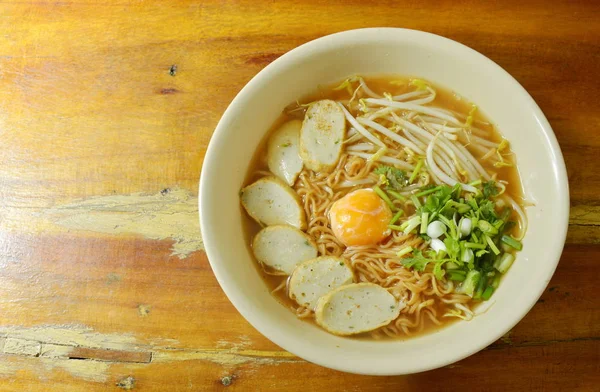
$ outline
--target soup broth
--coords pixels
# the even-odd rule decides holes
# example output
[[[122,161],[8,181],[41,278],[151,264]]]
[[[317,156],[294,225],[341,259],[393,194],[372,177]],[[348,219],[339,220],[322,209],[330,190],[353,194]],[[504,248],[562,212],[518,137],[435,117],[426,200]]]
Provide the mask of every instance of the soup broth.
[[[376,168],[382,166],[396,167],[377,158],[370,160],[366,155],[377,155],[376,149],[367,150],[366,140],[358,132],[346,132],[343,151],[335,170],[331,172],[315,172],[304,167],[292,187],[299,194],[308,224],[307,234],[315,240],[320,256],[329,255],[339,256],[348,260],[354,271],[357,282],[373,282],[388,289],[405,304],[398,317],[389,324],[368,332],[352,335],[356,338],[404,338],[441,328],[459,319],[471,319],[474,315],[473,309],[483,300],[459,291],[460,281],[450,281],[451,271],[447,262],[444,277],[437,279],[431,265],[419,271],[403,265],[401,260],[411,254],[396,256],[404,243],[409,247],[426,251],[434,240],[422,231],[408,237],[400,231],[391,230],[380,244],[372,246],[345,246],[331,234],[330,205],[323,211],[315,212],[315,204],[306,198],[313,192],[329,192],[335,201],[360,188],[384,188],[386,179],[372,174]],[[457,119],[462,125],[446,124],[422,113],[412,117],[409,110],[397,109],[389,120],[382,120],[381,124],[410,141],[426,143],[416,134],[407,136],[402,127],[393,123],[395,116],[405,118],[417,125],[424,118],[450,141],[455,137],[490,176],[490,180],[468,178],[469,183],[496,183],[496,191],[501,194],[494,197],[496,212],[510,206],[512,201],[521,209],[523,204],[522,187],[514,156],[507,142],[489,119],[471,102],[454,92],[421,80],[395,76],[355,78],[318,88],[316,92],[288,105],[266,134],[255,154],[248,171],[244,187],[269,174],[267,140],[282,124],[295,119],[304,119],[308,104],[322,100],[341,102],[355,119],[364,114],[363,109],[374,106],[367,99],[388,99],[412,93],[414,97],[405,102],[410,102],[429,96],[428,90],[418,94],[421,90],[430,89],[436,93],[431,101],[421,105],[437,109]],[[266,284],[278,300],[301,318],[310,322],[314,321],[314,310],[299,305],[288,296],[288,277],[255,260],[256,265]],[[392,200],[400,216],[397,227],[420,210],[410,202],[411,196],[445,184],[441,181],[434,181],[434,175],[429,174],[429,184],[416,187],[408,183],[404,199],[409,201]],[[405,148],[384,135],[378,134],[378,138],[387,144],[385,156],[406,161],[417,167],[421,161],[424,174],[429,168],[425,154],[420,154]],[[523,213],[512,207],[503,220],[515,222],[514,226],[505,228],[503,235],[521,239],[526,229]],[[340,177],[349,178],[362,171],[370,173],[366,178],[374,179],[372,183],[344,186],[342,181],[331,180],[331,176],[336,170],[347,171]],[[248,247],[263,226],[243,213],[243,223]],[[487,278],[489,287],[497,286],[500,274],[494,269],[495,276]],[[493,254],[484,244],[472,249],[486,257],[483,251]],[[411,170],[403,169],[407,177],[411,175]],[[507,253],[515,251],[503,245]],[[394,253],[385,253],[385,249],[394,249]],[[462,180],[467,183],[467,174]],[[388,153],[389,149],[399,153]]]

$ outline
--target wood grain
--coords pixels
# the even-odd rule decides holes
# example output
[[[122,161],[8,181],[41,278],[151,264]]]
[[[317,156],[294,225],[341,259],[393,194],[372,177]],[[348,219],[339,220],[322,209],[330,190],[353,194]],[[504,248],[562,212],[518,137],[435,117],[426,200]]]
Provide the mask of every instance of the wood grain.
[[[600,254],[600,174],[596,164],[600,151],[600,81],[600,3],[593,1],[526,2],[376,1],[317,2],[259,1],[43,1],[29,2],[0,0],[0,203],[0,390],[55,390],[74,391],[134,390],[149,391],[259,390],[430,391],[466,388],[474,390],[595,390],[600,380],[600,319],[597,283]],[[404,377],[369,377],[343,374],[313,365],[285,352],[254,330],[232,307],[217,283],[199,243],[195,204],[199,174],[207,144],[220,115],[243,85],[264,66],[294,47],[315,38],[338,31],[369,26],[393,26],[426,30],[461,42],[485,54],[512,74],[531,94],[548,117],[564,152],[571,190],[572,208],[567,244],[556,273],[537,305],[509,334],[481,352],[446,368]],[[140,230],[139,220],[163,224],[152,231]]]

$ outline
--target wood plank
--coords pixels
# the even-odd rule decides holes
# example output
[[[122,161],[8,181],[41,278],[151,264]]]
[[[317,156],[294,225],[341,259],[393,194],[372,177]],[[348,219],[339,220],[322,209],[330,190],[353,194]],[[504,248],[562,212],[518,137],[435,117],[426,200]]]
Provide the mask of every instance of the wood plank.
[[[142,352],[119,350],[109,350],[93,348],[77,347],[69,352],[68,357],[70,359],[89,359],[102,361],[117,362],[146,363],[150,363],[152,359],[152,352]]]
[[[28,244],[28,255],[0,270],[0,279],[7,283],[0,290],[1,297],[19,299],[0,303],[0,325],[17,323],[25,326],[43,323],[59,325],[66,324],[79,324],[88,326],[100,332],[133,333],[140,342],[148,342],[155,338],[176,339],[170,347],[212,348],[222,341],[234,344],[248,339],[254,349],[274,350],[278,348],[248,325],[226,298],[212,274],[205,254],[199,251],[182,260],[170,255],[169,243],[131,238],[89,238],[77,235],[36,237],[35,241],[29,236],[12,237],[4,251],[10,251],[22,244]],[[550,341],[600,336],[600,322],[597,311],[600,305],[597,296],[592,295],[596,286],[596,261],[600,259],[600,246],[567,245],[557,271],[540,301],[513,331],[514,341]],[[40,283],[31,287],[23,285],[32,275],[40,277]],[[141,316],[138,308],[140,304],[148,305],[151,309],[146,317]],[[99,319],[98,314],[107,315]],[[575,327],[572,320],[578,320]]]
[[[529,346],[489,350],[439,370],[406,376],[386,377],[361,376],[341,373],[301,361],[280,361],[247,362],[236,365],[225,365],[200,359],[190,359],[179,364],[171,362],[158,362],[145,365],[135,364],[113,364],[103,374],[102,382],[98,379],[72,379],[68,373],[75,370],[66,366],[63,371],[49,372],[40,368],[38,374],[46,379],[37,379],[30,373],[37,365],[38,358],[24,357],[0,358],[21,370],[11,381],[13,388],[27,387],[28,391],[47,390],[48,383],[62,390],[74,390],[99,391],[109,385],[113,387],[125,378],[132,377],[135,382],[135,390],[152,391],[176,390],[181,391],[212,391],[216,390],[241,391],[258,390],[262,391],[305,390],[379,391],[390,390],[415,391],[447,391],[449,388],[497,391],[520,390],[525,386],[532,390],[546,390],[549,385],[558,390],[595,391],[599,380],[599,357],[600,345],[598,341],[570,341],[547,346]],[[399,356],[399,360],[410,360]]]

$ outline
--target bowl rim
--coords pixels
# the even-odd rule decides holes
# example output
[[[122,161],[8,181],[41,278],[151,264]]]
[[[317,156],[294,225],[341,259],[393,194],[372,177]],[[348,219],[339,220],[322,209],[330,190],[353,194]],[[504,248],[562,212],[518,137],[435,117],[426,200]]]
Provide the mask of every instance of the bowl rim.
[[[570,201],[566,167],[560,147],[551,126],[536,102],[520,83],[498,64],[470,47],[445,37],[418,30],[389,27],[372,27],[344,31],[324,36],[305,43],[291,50],[275,60],[255,75],[240,91],[228,106],[218,123],[212,136],[205,155],[199,182],[199,219],[204,241],[205,252],[216,278],[229,300],[243,317],[260,333],[282,348],[308,361],[328,368],[351,373],[369,375],[395,375],[417,373],[445,366],[463,359],[485,348],[509,331],[525,317],[543,293],[555,271],[564,247],[568,225]],[[461,351],[458,355],[433,358],[425,364],[414,364],[407,366],[400,366],[395,370],[380,371],[367,367],[346,366],[344,361],[332,361],[298,345],[294,345],[288,338],[279,333],[277,327],[267,325],[243,304],[250,303],[227,283],[227,275],[210,255],[216,253],[216,247],[213,243],[213,235],[202,212],[210,207],[205,204],[203,195],[210,191],[207,182],[211,171],[218,165],[217,146],[222,143],[224,125],[236,110],[237,104],[251,94],[254,89],[267,82],[270,74],[312,50],[358,39],[365,39],[365,34],[377,35],[382,33],[411,36],[434,41],[441,45],[450,45],[454,49],[485,63],[496,73],[502,74],[511,83],[510,88],[524,97],[537,120],[541,131],[550,150],[554,157],[553,164],[556,182],[560,190],[559,199],[563,201],[557,220],[561,223],[557,229],[555,246],[552,258],[548,260],[546,278],[537,287],[526,306],[521,306],[508,321],[504,322],[501,333],[490,334],[483,344],[476,345]]]

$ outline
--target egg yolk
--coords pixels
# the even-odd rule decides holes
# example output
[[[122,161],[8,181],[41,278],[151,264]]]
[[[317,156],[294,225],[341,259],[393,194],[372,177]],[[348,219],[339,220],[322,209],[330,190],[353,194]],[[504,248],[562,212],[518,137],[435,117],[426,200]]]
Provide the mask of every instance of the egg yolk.
[[[392,212],[386,203],[371,189],[361,189],[349,193],[334,203],[329,212],[329,217],[330,223],[333,233],[340,242],[347,246],[366,245],[376,244],[385,238],[388,230],[388,225],[392,217]]]

